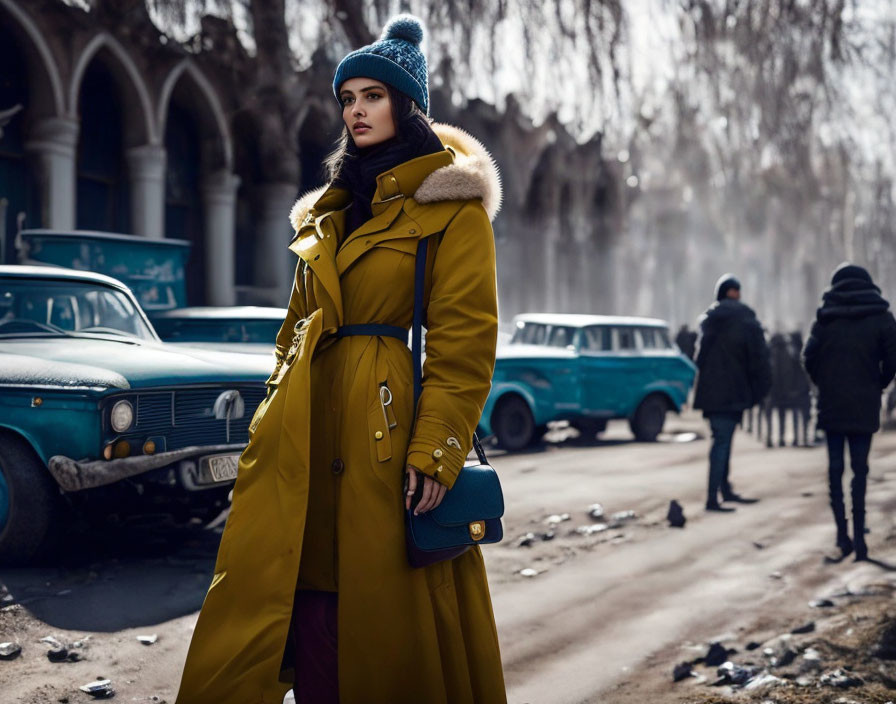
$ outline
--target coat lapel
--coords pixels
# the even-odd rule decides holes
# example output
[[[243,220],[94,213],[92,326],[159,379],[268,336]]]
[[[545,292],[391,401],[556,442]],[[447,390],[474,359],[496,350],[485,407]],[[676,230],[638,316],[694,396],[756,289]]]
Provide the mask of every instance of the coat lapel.
[[[341,211],[323,213],[306,219],[289,248],[306,263],[331,299],[338,317],[337,325],[341,323],[343,315],[341,288],[336,263],[336,252],[338,241],[338,230],[333,218],[339,218],[344,222],[345,214]]]

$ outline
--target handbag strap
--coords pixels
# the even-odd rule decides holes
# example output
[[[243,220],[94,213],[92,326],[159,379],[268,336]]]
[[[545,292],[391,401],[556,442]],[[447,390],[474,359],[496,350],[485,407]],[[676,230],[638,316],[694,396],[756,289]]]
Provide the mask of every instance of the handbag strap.
[[[415,418],[420,396],[422,392],[422,327],[424,304],[425,273],[429,241],[429,237],[424,237],[419,240],[416,254],[415,267],[415,279],[412,336],[412,349]],[[489,464],[477,434],[473,432],[473,445],[481,464]]]

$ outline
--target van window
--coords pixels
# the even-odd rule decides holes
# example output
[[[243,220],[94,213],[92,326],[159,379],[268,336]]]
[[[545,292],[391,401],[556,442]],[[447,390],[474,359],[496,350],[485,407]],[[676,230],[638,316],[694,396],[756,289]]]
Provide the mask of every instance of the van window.
[[[573,344],[575,329],[571,327],[557,326],[551,326],[551,328],[547,344],[552,347],[564,348]]]
[[[603,351],[607,352],[612,350],[612,329],[608,327],[598,326],[585,328],[584,333],[584,349],[590,351],[599,352]]]
[[[647,350],[657,349],[660,345],[659,340],[656,335],[656,329],[654,328],[645,327],[639,329],[639,334],[641,342],[641,348]]]
[[[545,344],[547,331],[547,326],[543,324],[527,322],[519,322],[510,343],[511,344],[527,344],[540,345]]]
[[[623,327],[621,326],[616,328],[616,339],[617,343],[616,347],[618,351],[630,351],[636,349],[635,334],[635,328],[631,327]]]

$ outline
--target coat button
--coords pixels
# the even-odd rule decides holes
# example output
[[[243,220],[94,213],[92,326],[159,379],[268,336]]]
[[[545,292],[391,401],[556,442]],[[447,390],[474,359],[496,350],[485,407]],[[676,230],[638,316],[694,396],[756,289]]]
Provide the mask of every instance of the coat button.
[[[376,440],[380,440],[383,438],[383,434],[382,431],[376,431],[374,435],[374,436]]]
[[[434,459],[438,459],[442,457],[443,456],[443,452],[441,449],[437,449],[433,451],[432,456]]]
[[[340,475],[344,470],[345,466],[343,461],[341,458],[337,458],[332,462],[331,470],[334,475]]]
[[[443,466],[441,465],[437,467],[436,472],[437,473],[441,473],[443,470]]]

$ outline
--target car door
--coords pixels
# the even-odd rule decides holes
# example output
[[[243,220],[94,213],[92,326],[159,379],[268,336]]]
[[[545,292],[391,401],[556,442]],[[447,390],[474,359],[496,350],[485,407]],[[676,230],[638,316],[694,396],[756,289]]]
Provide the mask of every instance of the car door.
[[[615,350],[614,329],[610,326],[589,326],[582,330],[579,347],[579,364],[582,383],[582,411],[584,415],[596,417],[609,417],[618,415],[618,410],[621,394],[621,386],[619,382],[619,375],[624,369],[625,361],[620,359]]]

